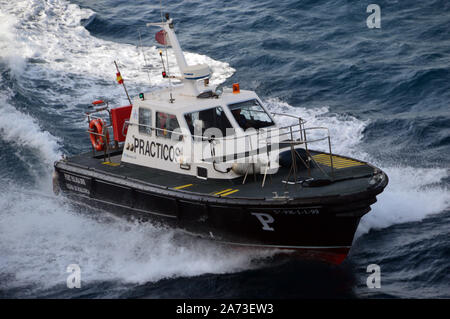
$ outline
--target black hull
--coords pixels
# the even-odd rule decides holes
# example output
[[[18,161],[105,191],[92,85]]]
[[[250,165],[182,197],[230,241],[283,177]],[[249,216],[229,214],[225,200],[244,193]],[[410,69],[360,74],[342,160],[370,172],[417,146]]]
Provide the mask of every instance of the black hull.
[[[381,192],[387,183],[387,179],[372,189],[350,195],[294,199],[259,200],[240,198],[218,198],[150,185],[138,180],[127,179],[66,164],[55,165],[55,182],[60,190],[71,199],[91,206],[104,208],[114,213],[129,217],[158,221],[173,227],[177,227],[195,235],[240,247],[294,249],[303,255],[321,259],[338,264],[345,258],[352,244],[353,238],[361,217],[370,211],[370,205],[376,202],[376,195]]]

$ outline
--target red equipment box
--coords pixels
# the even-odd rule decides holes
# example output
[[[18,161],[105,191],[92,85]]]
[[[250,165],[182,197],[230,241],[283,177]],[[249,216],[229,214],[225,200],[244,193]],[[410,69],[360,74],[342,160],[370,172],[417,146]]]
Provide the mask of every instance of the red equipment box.
[[[127,106],[124,106],[111,109],[111,118],[113,127],[114,139],[115,141],[120,142],[121,142],[125,141],[126,136],[128,127],[125,125],[125,121],[128,121],[130,118],[132,107],[131,105]]]

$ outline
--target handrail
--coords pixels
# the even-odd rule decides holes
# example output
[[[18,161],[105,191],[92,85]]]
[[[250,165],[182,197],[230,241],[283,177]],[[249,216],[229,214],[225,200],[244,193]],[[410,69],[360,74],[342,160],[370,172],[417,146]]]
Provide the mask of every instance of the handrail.
[[[298,116],[290,114],[287,114],[275,112],[271,112],[271,115],[280,116],[282,116],[294,118],[298,120],[302,121],[302,124],[306,123],[307,121]]]
[[[125,121],[123,125],[135,125],[139,127],[144,127],[148,128],[153,131],[164,131],[167,133],[175,134],[176,136],[189,137],[196,138],[203,141],[208,141],[213,140],[210,137],[202,135],[203,136],[196,135],[189,133],[187,134],[180,131],[174,131],[166,129],[160,128],[155,127],[150,125],[135,123],[129,121]],[[280,141],[286,144],[292,143],[292,144],[296,145],[321,141],[330,138],[329,129],[326,127],[310,127],[300,129],[292,130],[292,133],[297,133],[312,130],[317,130],[321,129],[327,131],[327,136],[323,137],[312,140],[288,140]],[[231,139],[235,140],[243,138],[247,138],[257,134],[260,135],[262,134],[258,131],[248,134],[241,135],[239,136],[237,135],[221,137],[220,140],[226,140]],[[270,132],[277,130],[283,130],[288,129],[292,127],[299,126],[296,124],[279,128],[271,128]],[[283,132],[274,137],[278,137],[286,135],[291,134],[291,132]],[[272,138],[271,136],[267,136],[268,139]],[[214,139],[218,138],[213,138]]]
[[[181,136],[190,137],[199,139],[204,140],[209,140],[212,138],[202,135],[195,135],[191,133],[187,134],[179,131],[174,131],[166,129],[160,128],[155,127],[150,125],[135,123],[133,123],[128,120],[124,122],[124,125],[135,125],[139,127],[144,127],[148,128],[153,131],[164,131],[168,133],[172,133]],[[254,135],[261,135],[263,134],[259,131],[256,130],[248,134],[228,136],[224,136],[219,139],[224,140],[230,140],[230,139],[234,140],[240,138],[247,138]],[[300,124],[295,124],[282,127],[275,127],[267,129],[265,128],[259,129],[263,131],[265,135],[271,132],[279,130],[279,131],[288,129],[292,127],[298,126]],[[310,128],[300,128],[291,132],[295,133],[302,132],[306,130],[317,129],[323,129],[327,130],[327,134],[329,135],[329,130],[325,127],[312,127]],[[286,135],[291,133],[280,133],[278,136]]]

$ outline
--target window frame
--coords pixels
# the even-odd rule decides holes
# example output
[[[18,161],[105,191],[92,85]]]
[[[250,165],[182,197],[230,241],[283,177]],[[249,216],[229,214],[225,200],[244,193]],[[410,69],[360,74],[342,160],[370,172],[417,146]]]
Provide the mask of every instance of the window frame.
[[[262,110],[268,117],[271,121],[271,124],[266,126],[260,127],[254,129],[260,130],[258,129],[265,128],[275,126],[276,126],[276,123],[270,113],[257,98],[252,98],[247,100],[239,101],[240,102],[227,103],[227,107],[238,127],[239,128],[243,130],[247,130],[246,129],[240,126],[238,122],[234,117],[232,113],[233,109],[232,108],[233,105],[241,104],[253,101],[255,101]]]
[[[152,128],[153,130],[152,123],[153,116],[152,112],[152,109],[145,107],[140,106],[138,109],[138,130],[139,134],[145,134],[151,136],[152,136]],[[144,124],[144,123],[141,122],[141,111],[145,111],[148,112],[149,116],[149,123]]]
[[[178,117],[176,114],[170,113],[166,111],[161,111],[155,110],[155,136],[159,138],[172,139],[173,137],[173,133],[176,129],[180,129],[180,122]],[[160,128],[158,125],[158,113],[166,114],[168,116],[166,117],[173,116],[174,116],[175,120],[177,121],[178,127],[172,130],[168,130],[167,128]],[[168,135],[165,135],[162,133],[164,129],[167,129],[167,131],[170,131]],[[182,136],[181,130],[180,133],[174,133],[179,136],[178,139]],[[167,117],[166,120],[167,122]]]
[[[207,108],[203,108],[192,111],[186,112],[182,114],[182,118],[187,129],[191,135],[193,139],[195,135],[194,136],[195,130],[193,133],[190,129],[186,119],[186,116],[193,113],[199,113],[204,111],[215,110],[219,108],[221,109],[222,114],[227,120],[230,126],[229,128],[233,129],[234,133],[230,135],[226,135],[226,128],[224,134],[222,134],[222,138],[226,138],[232,136],[236,134],[236,129],[233,125],[233,123],[230,119],[227,113],[227,109],[222,105],[218,105],[211,107]]]

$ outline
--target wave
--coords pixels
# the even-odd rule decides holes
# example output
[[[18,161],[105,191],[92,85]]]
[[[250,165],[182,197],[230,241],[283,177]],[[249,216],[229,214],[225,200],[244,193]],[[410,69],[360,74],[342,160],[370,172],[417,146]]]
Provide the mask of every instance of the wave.
[[[22,72],[24,70],[25,62],[18,54],[18,52],[24,52],[25,49],[17,39],[17,35],[15,33],[15,27],[18,23],[18,19],[14,16],[6,14],[2,10],[0,13],[0,54],[1,60],[7,64],[14,75],[19,76]],[[2,6],[3,9],[3,3]]]
[[[73,207],[60,198],[50,196],[43,192],[17,188],[1,190],[5,195],[0,198],[0,254],[2,258],[0,265],[0,273],[4,280],[0,281],[0,289],[9,289],[27,287],[35,294],[48,288],[65,285],[67,276],[66,267],[74,263],[80,265],[82,285],[93,285],[97,282],[117,281],[134,284],[157,281],[166,278],[192,276],[208,273],[218,274],[238,271],[255,267],[251,260],[269,257],[274,253],[270,251],[240,251],[208,241],[201,240],[185,235],[179,231],[145,223],[129,221],[110,215],[106,212],[80,207]]]
[[[370,229],[382,229],[397,224],[409,222],[420,221],[431,215],[443,212],[450,208],[450,195],[447,185],[442,185],[441,181],[449,176],[449,172],[447,169],[433,168],[391,167],[382,168],[388,175],[390,179],[390,184],[386,190],[378,196],[378,202],[372,206],[372,211],[363,217],[357,232],[357,236],[367,233]]]
[[[351,156],[372,163],[385,171],[389,178],[389,184],[383,193],[378,196],[378,202],[372,206],[372,211],[363,217],[358,228],[357,237],[374,229],[385,228],[396,224],[423,220],[428,216],[445,211],[450,208],[450,193],[447,185],[443,181],[450,176],[448,169],[442,168],[414,167],[402,165],[392,165],[389,160],[386,164],[382,161],[373,159],[371,155],[363,150],[364,143],[363,139],[366,126],[370,126],[370,121],[363,121],[351,116],[331,113],[328,107],[315,108],[293,107],[287,103],[274,99],[268,99],[267,106],[274,112],[283,112],[296,114],[307,120],[307,127],[323,126],[329,128],[332,141],[332,149],[334,153]],[[326,151],[329,149],[325,143],[310,146],[309,147]]]
[[[0,38],[3,47],[9,46],[10,50],[0,50],[0,59],[6,62],[20,80],[19,84],[23,89],[44,96],[49,105],[63,105],[70,108],[79,109],[80,104],[88,105],[100,96],[119,105],[128,103],[122,87],[115,82],[115,70],[114,59],[118,62],[123,76],[132,95],[156,86],[167,86],[166,80],[162,78],[159,50],[156,46],[144,46],[140,48],[134,45],[109,41],[93,37],[81,23],[96,14],[94,11],[80,7],[65,0],[44,1],[21,0],[12,2],[8,1],[0,1],[2,9],[2,17]],[[227,63],[214,60],[204,55],[186,52],[185,56],[189,64],[208,63],[214,72],[211,80],[211,84],[220,84],[235,72]],[[168,49],[170,71],[174,74],[179,73],[172,50]],[[150,67],[148,72],[143,72],[144,60],[143,51]]]
[[[9,103],[10,95],[3,91],[0,95],[0,137],[1,139],[14,145],[16,149],[24,149],[28,151],[37,153],[37,160],[42,162],[47,168],[52,168],[54,161],[61,157],[60,144],[60,139],[50,134],[48,131],[42,130],[38,122],[31,116],[17,110]]]

